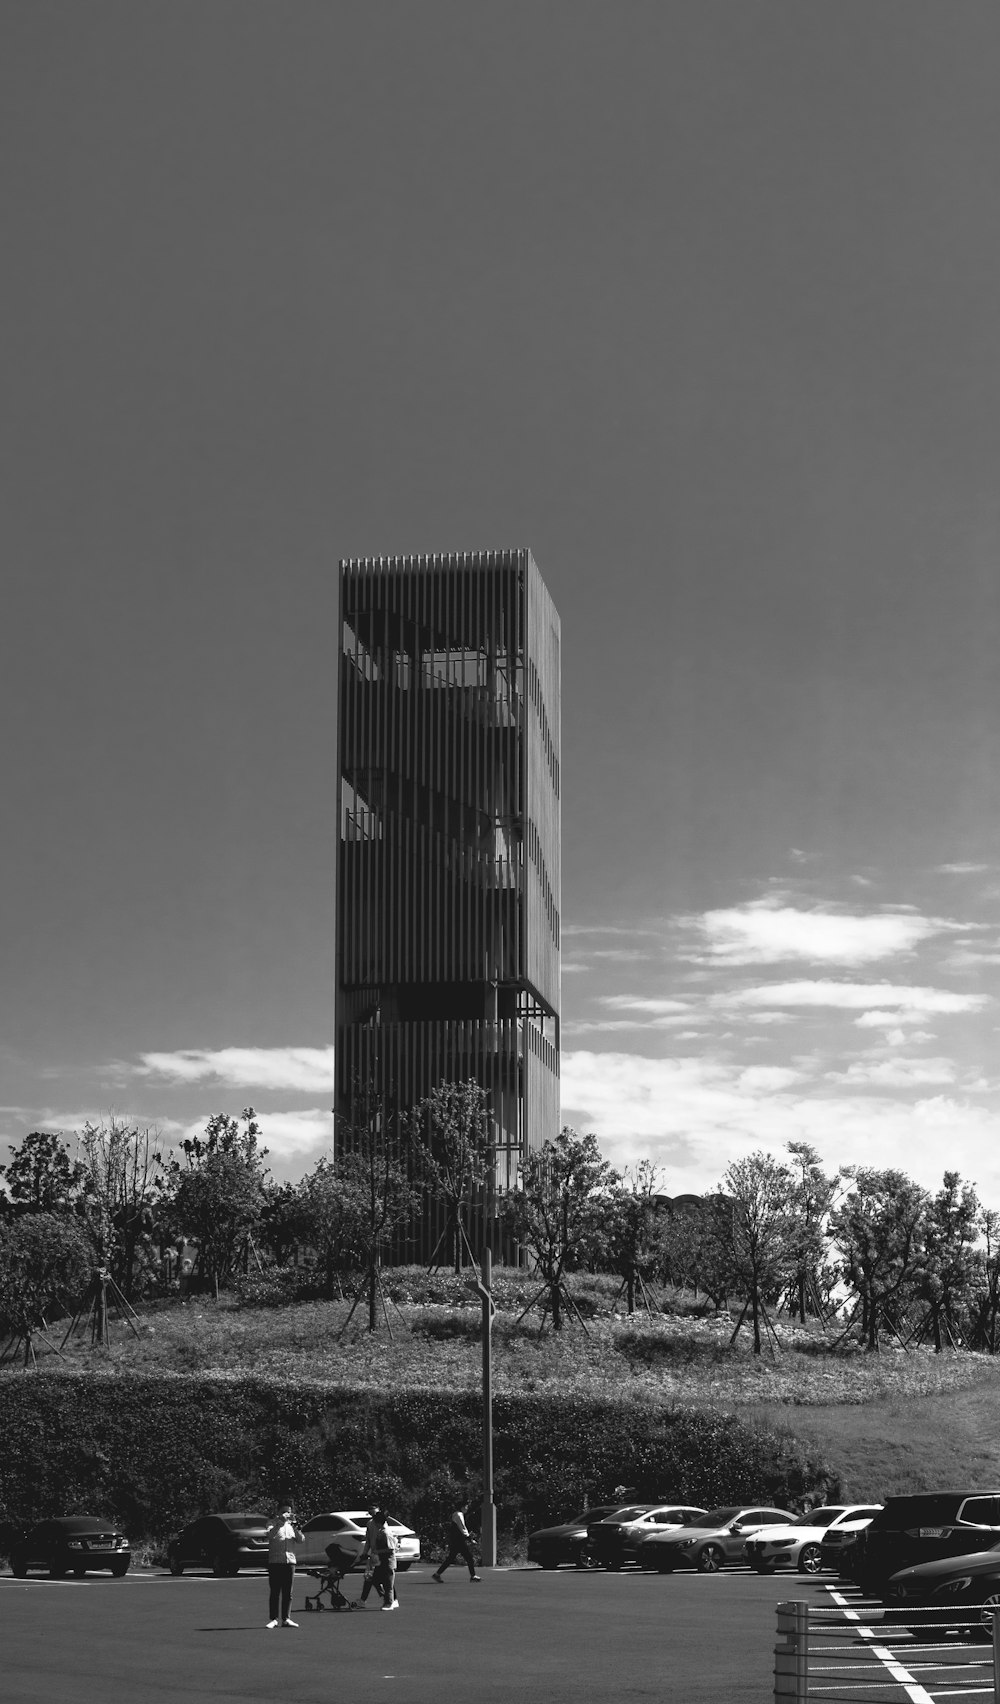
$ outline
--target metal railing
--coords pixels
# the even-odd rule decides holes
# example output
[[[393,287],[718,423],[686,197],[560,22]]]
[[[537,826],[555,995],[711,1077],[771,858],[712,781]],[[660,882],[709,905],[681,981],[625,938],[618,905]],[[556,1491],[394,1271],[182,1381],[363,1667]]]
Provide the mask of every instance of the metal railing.
[[[782,1602],[777,1605],[777,1638],[774,1654],[774,1704],[895,1704],[906,1699],[911,1704],[941,1704],[950,1699],[982,1699],[984,1704],[1000,1704],[1000,1614],[991,1615],[968,1605],[949,1613],[946,1621],[940,1609],[882,1607],[862,1603],[857,1607],[834,1590],[830,1608],[799,1601]]]

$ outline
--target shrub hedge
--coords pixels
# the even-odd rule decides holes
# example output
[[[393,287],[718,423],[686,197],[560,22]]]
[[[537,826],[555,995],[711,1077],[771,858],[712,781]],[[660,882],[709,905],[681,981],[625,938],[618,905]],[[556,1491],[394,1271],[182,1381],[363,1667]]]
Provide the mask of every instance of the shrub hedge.
[[[286,1494],[304,1514],[327,1508],[364,1506],[382,1497],[436,1549],[456,1497],[480,1498],[481,1416],[479,1397],[407,1388],[393,1394],[321,1384],[290,1384],[243,1377],[225,1381],[178,1375],[37,1373],[0,1375],[0,1523],[18,1528],[52,1513],[76,1511],[116,1516],[134,1537],[164,1537],[202,1510],[269,1507]],[[609,1403],[539,1394],[494,1399],[495,1494],[502,1549],[509,1556],[531,1528],[552,1522],[627,1485],[642,1499],[668,1497],[707,1506],[748,1498],[788,1503],[819,1484],[835,1495],[837,1480],[787,1434],[752,1429],[730,1414],[626,1400]]]

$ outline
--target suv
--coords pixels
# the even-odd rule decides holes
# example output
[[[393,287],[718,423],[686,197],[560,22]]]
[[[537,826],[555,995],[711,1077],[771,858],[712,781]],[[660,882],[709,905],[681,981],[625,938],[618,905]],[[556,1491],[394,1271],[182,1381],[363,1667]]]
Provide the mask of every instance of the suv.
[[[964,1490],[891,1497],[852,1547],[851,1576],[866,1594],[882,1598],[889,1577],[902,1569],[943,1558],[988,1550],[1000,1545],[1000,1490]]]

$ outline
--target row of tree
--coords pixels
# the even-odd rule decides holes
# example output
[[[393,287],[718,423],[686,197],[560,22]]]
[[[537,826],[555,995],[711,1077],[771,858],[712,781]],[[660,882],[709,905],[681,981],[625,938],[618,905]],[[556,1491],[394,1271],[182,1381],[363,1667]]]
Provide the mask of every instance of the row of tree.
[[[235,1118],[221,1112],[175,1153],[164,1154],[155,1132],[117,1119],[86,1125],[75,1147],[52,1133],[31,1133],[0,1172],[0,1320],[15,1332],[78,1293],[95,1267],[106,1271],[127,1299],[160,1288],[175,1270],[171,1251],[187,1238],[197,1246],[198,1281],[217,1295],[256,1263],[283,1266],[292,1254],[307,1249],[332,1296],[343,1272],[363,1274],[370,1329],[376,1325],[380,1261],[430,1200],[443,1207],[449,1256],[457,1270],[473,1255],[466,1230],[476,1202],[527,1252],[538,1273],[540,1302],[557,1330],[574,1310],[571,1275],[582,1268],[616,1273],[629,1313],[656,1283],[687,1287],[719,1308],[736,1299],[758,1355],[773,1332],[773,1314],[782,1306],[804,1322],[811,1316],[877,1350],[887,1330],[900,1339],[998,1350],[1000,1216],[981,1207],[974,1188],[949,1171],[933,1196],[897,1169],[851,1168],[828,1176],[810,1145],[793,1141],[782,1159],[758,1151],[732,1164],[711,1194],[669,1202],[649,1161],[619,1174],[603,1159],[595,1137],[566,1130],[523,1159],[517,1188],[495,1197],[492,1123],[488,1095],[474,1082],[442,1085],[393,1131],[376,1096],[358,1095],[355,1123],[340,1131],[337,1159],[323,1158],[298,1184],[274,1184],[253,1107]]]

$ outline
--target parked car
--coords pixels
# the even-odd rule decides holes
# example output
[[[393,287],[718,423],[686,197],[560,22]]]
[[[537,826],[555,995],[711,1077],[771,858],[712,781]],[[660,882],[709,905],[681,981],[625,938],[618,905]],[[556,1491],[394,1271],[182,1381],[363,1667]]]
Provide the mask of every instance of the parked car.
[[[267,1566],[269,1516],[259,1513],[221,1513],[202,1516],[185,1527],[168,1545],[167,1558],[171,1574],[180,1575],[189,1567],[209,1567],[216,1576],[236,1576],[242,1567],[263,1567]]]
[[[999,1546],[989,1550],[945,1558],[905,1568],[890,1577],[883,1594],[888,1607],[885,1614],[886,1621],[906,1621],[914,1638],[937,1638],[941,1631],[954,1627],[971,1632],[974,1637],[992,1638],[993,1616],[1000,1613],[1000,1550]]]
[[[304,1543],[295,1547],[298,1566],[308,1569],[327,1568],[329,1560],[326,1554],[326,1546],[335,1541],[341,1550],[354,1556],[355,1565],[363,1547],[365,1532],[372,1515],[371,1510],[333,1511],[318,1515],[303,1524]],[[387,1525],[397,1540],[397,1570],[404,1571],[420,1558],[420,1540],[413,1530],[394,1517],[389,1517]]]
[[[764,1506],[724,1506],[709,1512],[696,1527],[649,1534],[638,1543],[636,1554],[641,1567],[668,1573],[679,1567],[691,1567],[706,1573],[717,1571],[724,1566],[744,1562],[748,1537],[763,1527],[788,1524],[788,1512]]]
[[[826,1531],[820,1543],[821,1568],[834,1570],[843,1578],[851,1578],[850,1559],[860,1533],[867,1528],[875,1514],[881,1512],[881,1504],[863,1518],[859,1517],[844,1518]]]
[[[850,1565],[851,1576],[867,1595],[881,1597],[891,1576],[905,1568],[950,1557],[966,1555],[1000,1546],[1000,1491],[976,1489],[925,1493],[887,1498],[884,1508],[874,1517],[853,1548]]]
[[[587,1534],[587,1549],[589,1562],[610,1570],[619,1570],[626,1561],[635,1561],[638,1543],[650,1532],[677,1531],[686,1526],[692,1526],[708,1514],[705,1509],[687,1505],[666,1504],[647,1507],[637,1515],[635,1509],[627,1507],[588,1525]]]
[[[581,1567],[587,1564],[588,1524],[614,1513],[618,1505],[606,1504],[583,1511],[569,1520],[554,1526],[535,1530],[528,1536],[528,1562],[536,1562],[544,1569],[553,1570],[565,1563]]]
[[[802,1573],[817,1573],[823,1565],[822,1542],[828,1530],[834,1530],[842,1521],[872,1518],[878,1510],[877,1506],[825,1505],[804,1513],[783,1527],[767,1528],[748,1540],[746,1546],[747,1560],[758,1573],[770,1573],[781,1567],[795,1568]]]
[[[38,1524],[12,1545],[10,1555],[12,1574],[23,1579],[31,1569],[46,1569],[52,1578],[62,1578],[69,1572],[80,1578],[90,1570],[107,1569],[116,1577],[124,1576],[130,1567],[131,1553],[129,1538],[105,1517],[69,1516],[48,1519]]]

